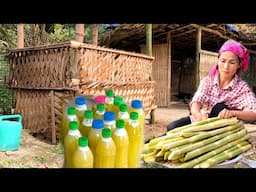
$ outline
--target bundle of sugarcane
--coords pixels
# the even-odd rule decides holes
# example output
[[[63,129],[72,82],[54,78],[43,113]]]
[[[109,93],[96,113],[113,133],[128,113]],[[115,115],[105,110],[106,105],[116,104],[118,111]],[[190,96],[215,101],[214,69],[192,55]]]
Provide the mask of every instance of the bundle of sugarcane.
[[[232,158],[246,151],[251,148],[251,144],[247,140],[249,139],[249,135],[244,127],[243,123],[236,118],[235,117],[227,119],[219,119],[218,117],[214,117],[198,122],[197,122],[168,131],[166,135],[151,139],[148,143],[144,145],[144,149],[142,153],[142,159],[146,162],[166,161],[166,162],[170,161],[173,163],[177,163],[177,167],[183,168],[200,167],[211,167],[219,163]]]

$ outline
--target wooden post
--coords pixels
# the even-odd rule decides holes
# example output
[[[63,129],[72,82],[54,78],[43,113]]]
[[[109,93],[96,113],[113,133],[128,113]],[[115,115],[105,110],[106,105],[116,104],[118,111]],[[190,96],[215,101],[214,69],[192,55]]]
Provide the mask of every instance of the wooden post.
[[[92,44],[97,46],[98,44],[98,36],[99,24],[93,24],[92,31]]]
[[[52,90],[50,91],[51,103],[51,118],[52,122],[51,120],[52,134],[52,144],[56,144],[56,134],[55,119],[55,109],[54,104],[55,106],[54,99],[54,91]]]
[[[196,74],[195,83],[196,81],[195,86],[195,91],[198,87],[200,82],[200,56],[201,44],[202,30],[200,26],[197,30],[196,46],[196,68],[195,66],[196,70],[196,72],[195,76]]]
[[[75,40],[81,43],[85,42],[84,41],[84,24],[76,24],[76,33]]]
[[[168,78],[167,87],[167,97],[169,100],[170,102],[171,98],[171,91],[172,93],[171,86],[171,72],[172,74],[171,65],[171,34],[169,31],[167,34],[167,39],[168,51],[167,49],[168,53],[168,57],[167,60],[168,64],[167,69],[168,73],[167,80]]]
[[[146,24],[146,54],[150,56],[152,56],[152,24]]]
[[[24,48],[24,24],[17,24],[17,47],[20,48]]]

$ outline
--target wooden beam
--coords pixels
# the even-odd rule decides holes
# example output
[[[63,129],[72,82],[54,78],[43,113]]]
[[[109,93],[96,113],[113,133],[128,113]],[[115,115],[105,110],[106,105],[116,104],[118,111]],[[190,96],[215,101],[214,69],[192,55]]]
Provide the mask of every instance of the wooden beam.
[[[197,30],[196,46],[196,71],[195,86],[195,91],[198,87],[200,82],[200,59],[201,43],[202,33],[202,29],[200,26]]]

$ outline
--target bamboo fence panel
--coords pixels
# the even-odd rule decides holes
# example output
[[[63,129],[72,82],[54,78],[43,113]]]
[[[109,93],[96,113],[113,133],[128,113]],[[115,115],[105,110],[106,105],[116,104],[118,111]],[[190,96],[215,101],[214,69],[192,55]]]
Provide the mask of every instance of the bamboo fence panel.
[[[71,41],[57,44],[9,50],[9,55],[8,60],[10,67],[10,74],[9,85],[15,92],[16,100],[15,113],[22,113],[24,128],[36,133],[43,133],[52,137],[52,142],[55,143],[59,133],[60,119],[64,105],[77,95],[92,95],[103,94],[106,89],[112,88],[115,92],[115,94],[123,97],[128,104],[133,99],[141,99],[142,101],[145,113],[148,114],[153,109],[155,109],[155,82],[151,80],[152,72],[152,63],[154,58],[141,54],[112,49]]]

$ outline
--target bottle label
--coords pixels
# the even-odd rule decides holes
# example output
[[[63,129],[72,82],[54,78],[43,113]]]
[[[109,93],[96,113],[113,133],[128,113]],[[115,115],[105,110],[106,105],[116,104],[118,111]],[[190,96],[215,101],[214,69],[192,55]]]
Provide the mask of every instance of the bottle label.
[[[139,126],[139,121],[137,120],[130,120],[129,123],[133,128],[134,126],[134,128]]]
[[[114,102],[114,98],[112,97],[106,97],[106,104],[113,104]]]
[[[80,111],[88,109],[86,108],[88,107],[84,104],[85,105],[76,105],[76,109]]]
[[[127,112],[121,112],[121,110],[118,114],[118,117],[121,119],[129,119],[129,113]]]
[[[92,125],[93,119],[84,119],[83,121],[83,125],[89,127],[93,126]]]
[[[77,121],[78,120],[76,115],[68,115],[68,120],[71,121]]]

